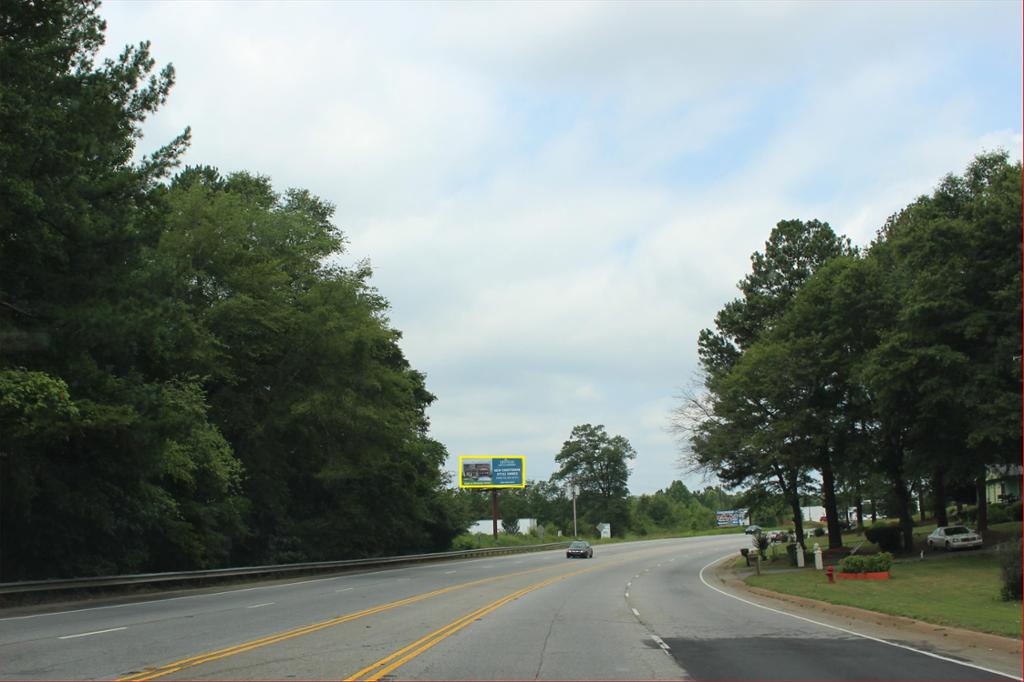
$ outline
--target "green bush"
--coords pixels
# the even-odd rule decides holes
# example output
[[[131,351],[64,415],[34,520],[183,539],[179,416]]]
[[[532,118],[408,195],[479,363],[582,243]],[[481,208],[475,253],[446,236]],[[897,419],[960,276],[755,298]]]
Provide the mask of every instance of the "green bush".
[[[477,548],[477,545],[474,536],[470,534],[464,534],[458,536],[452,541],[451,548],[452,551],[464,551]]]
[[[817,537],[821,537],[825,535],[826,533],[825,529],[820,526],[819,526],[815,528],[814,529],[813,534]]]
[[[1022,548],[1022,542],[1020,538],[1015,541],[1000,544],[999,552],[1002,582],[1003,582],[1001,593],[1004,600],[1022,600]]]
[[[988,513],[987,520],[990,524],[1007,522],[1011,519],[1005,506],[996,504],[988,506]]]
[[[901,529],[897,526],[886,524],[876,524],[869,528],[865,532],[865,537],[868,541],[876,544],[885,552],[898,552],[902,546]]]
[[[891,553],[887,552],[882,552],[874,555],[853,555],[843,558],[840,563],[841,572],[848,573],[857,573],[880,572],[889,571],[892,565],[893,557]]]
[[[1024,508],[1021,501],[1016,501],[1007,507],[1007,513],[1010,521],[1019,521],[1024,520],[1022,516],[1022,512]]]
[[[767,555],[767,551],[771,543],[771,541],[768,535],[760,531],[753,534],[752,539],[752,544],[755,549],[757,549],[759,555],[764,559]]]

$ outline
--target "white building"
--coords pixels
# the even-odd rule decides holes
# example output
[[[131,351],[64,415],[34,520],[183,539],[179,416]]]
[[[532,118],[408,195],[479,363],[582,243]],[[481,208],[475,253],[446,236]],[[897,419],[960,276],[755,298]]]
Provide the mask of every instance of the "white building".
[[[479,533],[489,535],[493,532],[493,519],[478,520],[470,526],[467,533],[474,534]],[[537,518],[521,518],[517,520],[520,534],[526,534],[537,528]],[[504,532],[501,518],[499,519],[497,527],[499,534]]]
[[[808,506],[806,507],[801,507],[801,514],[804,521],[820,522],[821,519],[826,516],[825,508],[821,506]]]

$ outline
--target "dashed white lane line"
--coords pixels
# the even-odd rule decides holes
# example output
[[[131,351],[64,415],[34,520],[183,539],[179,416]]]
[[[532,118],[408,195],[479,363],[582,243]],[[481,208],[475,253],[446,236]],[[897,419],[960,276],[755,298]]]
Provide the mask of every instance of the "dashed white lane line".
[[[629,582],[627,582],[627,587],[631,587],[631,581]]]
[[[848,634],[891,646],[914,652],[937,659],[994,674],[999,676],[1024,682],[1021,677],[926,651],[918,649],[861,633],[769,607],[737,596],[715,587],[706,581],[704,577],[704,571],[711,566],[728,558],[732,558],[733,553],[712,561],[700,569],[698,577],[705,586],[725,596],[755,607]]]
[[[633,608],[631,609],[635,617],[639,618],[641,616],[636,608]]]
[[[101,634],[118,631],[126,630],[128,627],[117,627],[119,628],[114,628],[70,635],[62,636],[58,637],[58,639],[64,640],[77,638]]]
[[[249,591],[272,589],[349,578],[350,574],[343,576],[333,576],[289,583],[277,583],[229,590],[211,593],[192,594],[153,600],[81,608],[16,616],[0,617],[0,622],[20,620],[36,619],[98,610],[119,609],[156,604],[162,604],[172,601],[194,599],[204,597],[228,595]],[[398,572],[420,570],[420,565],[404,568],[388,568],[383,570],[360,572],[359,576],[377,575],[386,573],[393,575]],[[460,560],[464,564],[476,564],[486,559]],[[549,557],[537,557],[541,560],[553,561],[558,559],[557,554]],[[483,564],[484,568],[492,568],[493,564]]]
[[[628,599],[629,597],[629,592],[627,592],[629,591],[625,592],[625,598]]]
[[[445,575],[448,575],[456,573],[458,571],[452,570],[450,571],[445,571]]]
[[[337,593],[348,591],[350,591],[354,589],[353,587],[346,587],[348,588],[344,588],[336,590],[334,591]]]
[[[667,652],[670,651],[670,647],[658,636],[652,634],[652,638],[661,648]]]
[[[267,602],[269,603],[264,603],[253,605],[248,606],[245,608],[252,609],[259,608],[275,604],[275,602]]]
[[[7,617],[0,618],[0,622],[16,620],[23,620],[65,615],[84,612],[113,609],[119,609],[156,604],[163,604],[173,601],[193,599],[204,597],[231,595],[249,591],[271,589],[316,582],[320,582],[345,578],[350,576],[331,576],[333,577],[298,582],[255,586],[211,593],[193,594],[154,600],[82,608],[59,611]],[[390,569],[391,571],[408,570],[410,569]]]

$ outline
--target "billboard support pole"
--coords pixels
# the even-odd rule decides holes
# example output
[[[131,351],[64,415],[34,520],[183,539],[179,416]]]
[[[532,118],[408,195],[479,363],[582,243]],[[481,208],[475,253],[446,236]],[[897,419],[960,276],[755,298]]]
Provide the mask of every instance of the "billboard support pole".
[[[498,499],[497,501],[498,490],[492,487],[491,492],[492,520],[493,538],[497,541],[498,529]]]

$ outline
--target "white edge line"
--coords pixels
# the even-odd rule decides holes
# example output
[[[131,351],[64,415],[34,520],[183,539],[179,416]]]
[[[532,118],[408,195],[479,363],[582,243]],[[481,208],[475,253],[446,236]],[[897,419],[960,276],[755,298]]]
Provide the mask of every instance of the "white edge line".
[[[631,609],[634,615],[638,618],[641,616],[636,608],[633,608]]]
[[[128,627],[118,627],[114,628],[77,634],[62,636],[58,637],[58,639],[64,640],[112,632],[126,630]]]
[[[269,603],[264,603],[253,605],[248,606],[245,608],[253,609],[271,605],[275,604],[275,602],[267,602]]]
[[[670,651],[670,647],[658,636],[652,634],[652,638],[661,648],[667,652]]]
[[[733,557],[732,553],[704,565],[699,572],[699,579],[707,587],[723,595],[753,606],[793,618],[890,646],[910,651],[937,659],[1012,679],[1020,681],[1022,678],[1003,672],[918,649],[837,626],[825,623],[760,604],[737,596],[715,587],[706,581],[704,577],[704,571],[714,564]]]
[[[346,587],[348,588],[344,588],[336,590],[335,591],[336,593],[348,591],[350,591],[354,589],[354,587]]]

